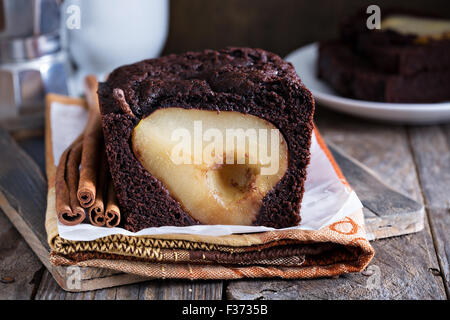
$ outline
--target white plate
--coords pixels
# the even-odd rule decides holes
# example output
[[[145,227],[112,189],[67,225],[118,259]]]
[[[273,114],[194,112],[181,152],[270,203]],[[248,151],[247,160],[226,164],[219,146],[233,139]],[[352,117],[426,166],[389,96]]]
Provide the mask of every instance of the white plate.
[[[441,123],[450,121],[450,102],[434,103],[394,103],[374,102],[347,98],[340,96],[325,82],[317,78],[317,70],[316,65],[318,53],[318,44],[314,43],[298,49],[288,55],[285,59],[293,64],[302,81],[311,92],[318,103],[333,109],[358,116],[379,120],[391,121],[399,123],[418,124],[430,124]]]

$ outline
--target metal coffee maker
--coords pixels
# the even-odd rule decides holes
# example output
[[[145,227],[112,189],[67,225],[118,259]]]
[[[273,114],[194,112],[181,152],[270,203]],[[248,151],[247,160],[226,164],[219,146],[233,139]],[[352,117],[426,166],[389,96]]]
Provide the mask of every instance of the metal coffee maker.
[[[45,93],[51,93],[68,94],[68,75],[70,70],[66,53],[62,49],[60,38],[60,9],[58,0],[0,0],[0,119],[13,118],[21,115],[44,110]]]

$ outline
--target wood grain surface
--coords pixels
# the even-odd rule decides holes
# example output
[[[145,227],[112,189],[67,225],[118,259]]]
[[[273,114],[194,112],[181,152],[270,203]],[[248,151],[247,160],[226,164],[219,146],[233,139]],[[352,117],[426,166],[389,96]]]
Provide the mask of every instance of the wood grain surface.
[[[325,110],[318,106],[315,120],[326,139],[375,172],[383,183],[426,206],[424,231],[409,235],[374,241],[375,259],[364,273],[345,275],[338,278],[295,281],[267,280],[235,281],[169,281],[151,280],[143,283],[79,293],[70,293],[61,289],[5,215],[0,212],[0,298],[49,299],[302,299],[449,299],[449,272],[450,180],[450,125],[411,127],[375,123]],[[330,38],[336,34],[336,27],[341,19],[367,2],[355,0],[342,1],[238,0],[171,0],[170,29],[164,53],[224,47],[230,45],[260,47],[284,55],[307,43]],[[450,17],[449,0],[410,0],[388,1],[376,1],[382,7],[396,5],[434,12]],[[30,165],[32,172],[38,167],[43,168],[39,142],[28,142],[29,132],[23,133],[20,123],[2,123],[20,139],[19,143],[33,158],[38,165]],[[29,122],[39,126],[39,120],[30,118]],[[25,188],[19,179],[16,188]]]
[[[319,128],[327,140],[363,163],[376,173],[387,184],[421,203],[427,202],[427,214],[425,218],[425,229],[419,233],[372,242],[376,250],[376,255],[367,272],[342,276],[336,279],[301,280],[297,281],[266,280],[216,281],[171,281],[152,280],[141,283],[112,288],[76,293],[70,293],[61,289],[47,270],[39,272],[41,266],[36,258],[36,265],[32,272],[28,270],[20,273],[23,277],[32,279],[37,277],[40,281],[37,286],[31,285],[28,291],[20,290],[20,294],[38,299],[297,299],[393,299],[397,298],[422,299],[445,299],[448,288],[448,255],[445,250],[445,245],[448,241],[448,201],[445,180],[438,180],[449,172],[442,155],[448,155],[448,126],[411,128],[413,127],[386,126],[357,119],[344,115],[340,115],[319,107],[316,119]],[[38,162],[42,162],[36,137],[34,142],[18,141],[32,156]],[[441,191],[440,196],[435,196],[432,191],[436,186]],[[424,179],[437,179],[439,182],[425,184]],[[25,245],[25,250],[33,258],[32,252]],[[429,189],[422,191],[422,185]],[[15,284],[1,284],[7,287]],[[429,145],[435,145],[431,151]],[[426,200],[428,193],[431,200]]]
[[[9,299],[28,299],[33,296],[36,284],[32,282],[40,272],[42,265],[40,261],[3,212],[0,209],[0,296],[0,300]]]
[[[418,172],[423,193],[430,226],[434,237],[434,245],[438,256],[440,275],[444,278],[444,282],[448,297],[449,296],[450,276],[449,266],[450,256],[450,179],[450,125],[446,125],[427,127],[413,127],[409,128],[409,132],[414,158],[419,169]]]
[[[321,279],[301,281],[234,281],[226,284],[226,299],[446,299],[447,297],[440,264],[437,257],[434,244],[437,238],[444,241],[437,233],[432,233],[427,216],[425,223],[425,229],[419,233],[371,242],[376,252],[367,272],[342,276],[336,279]],[[337,145],[348,154],[355,158],[373,170],[389,185],[419,202],[423,203],[422,193],[418,173],[428,169],[420,168],[413,155],[414,145],[409,139],[408,128],[401,126],[387,126],[331,112],[319,106],[315,117],[317,125],[326,139]],[[435,136],[430,136],[428,143],[434,140]],[[444,233],[449,228],[448,223],[444,228]]]
[[[363,166],[353,159],[349,157],[332,143],[331,150],[348,181],[357,193],[364,204],[367,217],[366,224],[370,239],[377,239],[410,233],[419,231],[423,229],[423,206],[411,199],[391,189],[379,179],[369,173],[370,169]],[[142,282],[145,278],[133,275],[129,275],[107,269],[85,268],[79,268],[81,282],[79,286],[75,288],[69,284],[74,271],[69,267],[58,267],[50,266],[45,254],[49,248],[40,245],[39,256],[53,276],[56,282],[64,289],[70,291],[87,291],[137,282]],[[42,209],[38,203],[34,211],[27,210],[15,213],[14,204],[17,198],[22,198],[23,194],[9,190],[9,179],[0,179],[0,196],[5,198],[4,202],[0,204],[5,209],[8,216],[28,242],[30,239],[33,250],[37,250],[36,246],[39,242],[33,238],[38,238],[43,244],[46,240],[45,235],[40,231],[41,227],[37,228],[35,234],[32,225],[40,226],[44,225],[44,215],[38,215],[34,212]],[[7,133],[3,131],[5,138],[2,147],[8,154],[14,154],[16,158],[6,157],[0,158],[5,164],[6,171],[0,170],[0,177],[8,175],[9,171],[21,171],[21,162],[31,161],[27,154],[20,150],[11,138],[6,137]],[[42,140],[38,137],[31,137],[20,140],[21,147],[32,155],[33,159],[43,167],[45,161],[42,157]],[[36,175],[35,180],[40,182],[42,179],[39,170],[33,165],[34,170],[25,172],[29,175]],[[25,157],[22,161],[16,161],[19,156]],[[45,189],[45,184],[41,183],[40,188]],[[11,198],[12,205],[7,201]],[[42,221],[37,221],[38,216]],[[159,297],[156,293],[152,296]],[[1,193],[3,189],[7,193]],[[147,287],[146,292],[150,291]]]
[[[35,248],[42,253],[42,244],[38,244],[34,238],[25,240],[21,236],[3,211],[0,210],[0,295],[0,299],[26,299],[31,297],[35,294],[36,278],[39,278],[41,271],[42,265],[35,253],[29,248],[28,241],[36,244]],[[0,128],[0,147],[2,160],[0,164],[0,176],[1,186],[6,184],[10,186],[9,192],[14,193],[22,194],[24,198],[11,201],[14,208],[4,207],[12,214],[26,210],[40,214],[38,211],[34,211],[33,204],[37,204],[39,211],[39,206],[45,209],[45,198],[40,200],[41,195],[35,192],[37,185],[42,185],[46,188],[45,181],[40,173],[37,179],[31,178],[29,174],[30,169],[39,173],[40,171],[34,161],[13,142],[9,135],[4,129]],[[8,165],[17,160],[20,168],[24,168],[19,172],[12,170]],[[0,190],[0,204],[5,204],[6,199],[5,194],[6,190]],[[21,204],[22,200],[28,203],[23,206]],[[12,146],[7,148],[4,146]]]
[[[328,142],[331,151],[336,161],[339,165],[344,175],[362,202],[364,214],[367,237],[369,240],[380,239],[400,235],[421,231],[424,227],[424,215],[425,211],[423,205],[394,190],[380,179],[376,175],[372,170],[351,158],[347,155],[333,143]]]

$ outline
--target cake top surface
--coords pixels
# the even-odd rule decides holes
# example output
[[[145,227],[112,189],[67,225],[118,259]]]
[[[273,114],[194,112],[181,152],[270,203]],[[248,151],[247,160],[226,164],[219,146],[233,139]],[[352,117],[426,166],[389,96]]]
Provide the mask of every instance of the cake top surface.
[[[277,55],[260,49],[230,47],[220,50],[206,50],[198,52],[188,52],[181,54],[172,54],[160,58],[145,60],[129,65],[123,66],[113,71],[106,82],[100,84],[99,93],[105,102],[112,98],[112,90],[118,88],[123,90],[127,102],[138,117],[146,113],[141,110],[143,106],[155,104],[158,100],[168,96],[185,95],[196,96],[200,99],[207,99],[207,97],[222,94],[246,96],[252,92],[263,89],[268,86],[280,85],[286,81],[299,87],[303,86],[292,65],[282,59]],[[102,103],[102,114],[119,112],[119,108],[113,103]]]

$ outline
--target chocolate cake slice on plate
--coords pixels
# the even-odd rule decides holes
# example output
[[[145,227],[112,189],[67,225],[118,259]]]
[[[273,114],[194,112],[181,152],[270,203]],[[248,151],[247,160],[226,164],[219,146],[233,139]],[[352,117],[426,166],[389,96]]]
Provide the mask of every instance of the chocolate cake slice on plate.
[[[381,10],[381,29],[369,29],[366,24],[369,16],[364,8],[344,21],[340,27],[340,40],[351,47],[357,54],[365,57],[376,67],[384,72],[402,75],[412,75],[419,72],[440,71],[444,69],[450,69],[450,20],[431,14],[409,9],[389,8]]]
[[[314,102],[311,94],[303,85],[292,66],[274,54],[260,49],[240,48],[229,48],[218,51],[208,50],[167,56],[121,67],[112,72],[107,81],[99,85],[99,96],[106,147],[112,178],[123,215],[124,227],[131,231],[160,226],[185,226],[199,224],[261,225],[279,228],[297,225],[300,221],[300,206],[304,190],[313,125]]]
[[[421,103],[440,102],[450,100],[450,20],[443,19],[438,17],[407,9],[381,9],[380,29],[368,29],[367,22],[370,16],[364,8],[344,21],[340,28],[340,36],[338,40],[321,42],[319,47],[318,68],[318,77],[326,81],[340,94],[344,96],[363,100],[400,103]]]
[[[325,41],[320,43],[319,47],[318,70],[318,77],[324,80],[328,83],[341,95],[357,99],[384,102],[407,103],[420,103],[437,102],[450,100],[450,69],[445,69],[437,71],[426,71],[411,75],[392,74],[383,72],[367,59],[358,55],[348,46],[342,43],[335,41]]]

